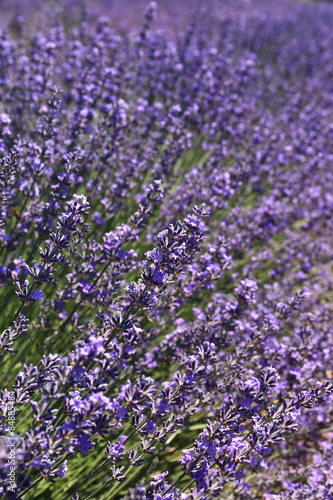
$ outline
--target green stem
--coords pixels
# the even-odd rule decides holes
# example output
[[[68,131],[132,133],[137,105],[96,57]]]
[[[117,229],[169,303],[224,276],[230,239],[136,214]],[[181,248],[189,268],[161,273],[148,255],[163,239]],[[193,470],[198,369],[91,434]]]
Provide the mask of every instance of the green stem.
[[[98,494],[105,489],[106,485],[107,486],[115,480],[112,477],[111,479],[106,482],[106,483],[96,490],[85,499],[83,500],[88,500],[92,498],[96,495]],[[109,496],[107,497],[111,500],[111,497]]]
[[[73,487],[71,489],[68,493],[68,495],[72,496],[76,494],[76,493],[81,487],[81,486],[101,471],[109,461],[106,458],[95,470],[90,472],[87,476],[85,476],[83,480],[82,479],[76,487],[76,485]]]

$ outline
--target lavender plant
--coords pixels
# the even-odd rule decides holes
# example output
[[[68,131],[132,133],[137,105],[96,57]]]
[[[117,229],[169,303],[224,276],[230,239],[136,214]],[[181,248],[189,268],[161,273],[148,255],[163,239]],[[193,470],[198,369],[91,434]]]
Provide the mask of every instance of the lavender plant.
[[[141,21],[124,33],[102,13],[103,3],[69,20],[66,2],[58,1],[56,20],[37,27],[33,12],[38,0],[27,7],[25,20],[20,17],[0,33],[0,274],[2,314],[0,320],[0,437],[1,499],[37,499],[210,500],[214,498],[233,500],[332,499],[332,326],[332,172],[329,165],[333,158],[332,91],[333,12],[330,6],[293,5],[288,14],[272,10],[269,16],[247,5],[246,14],[200,4],[176,34],[168,24],[162,30],[156,2],[149,3]]]

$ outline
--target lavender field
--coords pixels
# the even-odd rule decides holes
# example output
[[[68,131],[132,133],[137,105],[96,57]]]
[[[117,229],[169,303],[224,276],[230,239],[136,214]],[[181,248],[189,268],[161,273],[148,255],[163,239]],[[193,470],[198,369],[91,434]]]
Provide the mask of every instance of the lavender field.
[[[0,34],[0,363],[0,497],[9,500],[333,500],[333,29],[333,4],[326,3],[267,2],[246,0],[161,2],[103,0],[87,3],[63,0],[3,1]]]

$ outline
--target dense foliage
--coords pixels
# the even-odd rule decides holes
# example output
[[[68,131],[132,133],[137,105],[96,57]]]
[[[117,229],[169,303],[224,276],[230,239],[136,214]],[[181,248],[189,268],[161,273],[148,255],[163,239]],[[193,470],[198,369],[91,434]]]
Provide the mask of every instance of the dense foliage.
[[[207,500],[215,498],[232,500],[333,499],[332,357],[333,345],[332,317],[333,119],[333,12],[328,8],[297,7],[281,17],[254,14],[225,19],[210,9],[198,11],[178,35],[153,23],[156,5],[151,2],[136,33],[122,34],[103,16],[95,25],[86,13],[81,22],[72,26],[59,24],[26,35],[21,21],[0,36],[0,200],[1,366],[0,473],[2,498],[46,499]]]

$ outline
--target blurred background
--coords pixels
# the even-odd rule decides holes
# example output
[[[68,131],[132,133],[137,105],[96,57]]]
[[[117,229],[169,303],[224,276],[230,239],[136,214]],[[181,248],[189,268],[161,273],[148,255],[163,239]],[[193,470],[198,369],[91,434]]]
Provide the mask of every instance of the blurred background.
[[[42,30],[60,18],[69,26],[80,22],[85,13],[97,19],[104,15],[111,18],[112,24],[121,30],[127,31],[140,23],[144,11],[149,1],[145,0],[0,0],[0,28],[9,27],[11,31],[20,31],[24,24],[24,29],[37,30]],[[263,11],[272,15],[284,13],[294,10],[302,3],[302,8],[310,8],[324,6],[333,5],[329,0],[325,2],[313,0],[199,0],[156,0],[158,7],[158,25],[177,28],[183,25],[190,15],[199,8],[206,8],[216,17],[253,13],[253,11]]]

